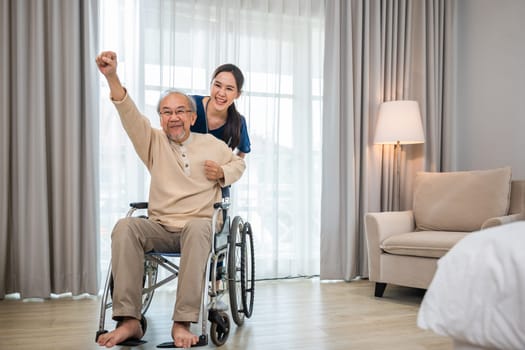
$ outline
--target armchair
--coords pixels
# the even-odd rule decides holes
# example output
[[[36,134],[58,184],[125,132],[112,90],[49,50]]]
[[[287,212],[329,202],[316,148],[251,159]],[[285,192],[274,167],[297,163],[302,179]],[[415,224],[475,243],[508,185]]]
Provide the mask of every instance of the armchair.
[[[467,235],[478,230],[507,223],[521,219],[524,200],[525,180],[511,180],[511,169],[507,167],[498,169],[441,173],[421,172],[416,175],[414,186],[412,210],[393,212],[366,213],[365,218],[365,231],[368,247],[369,279],[375,283],[375,297],[382,297],[387,284],[392,284],[427,289],[435,273],[438,259],[448,252],[457,242]]]

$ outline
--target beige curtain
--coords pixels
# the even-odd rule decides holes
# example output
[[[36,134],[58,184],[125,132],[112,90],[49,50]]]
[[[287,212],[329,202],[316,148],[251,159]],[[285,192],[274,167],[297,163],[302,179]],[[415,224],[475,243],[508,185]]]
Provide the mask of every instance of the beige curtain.
[[[420,170],[441,170],[452,158],[445,147],[451,140],[450,112],[453,108],[452,54],[454,45],[454,0],[421,1],[417,0],[394,1],[328,0],[326,11],[323,116],[323,168],[321,230],[321,278],[350,280],[358,276],[368,276],[366,248],[363,226],[364,213],[372,211],[405,209],[411,206],[411,190],[413,175]],[[373,141],[378,108],[382,101],[412,99],[419,101],[426,137],[426,144],[404,146],[401,158],[401,208],[394,207],[392,179],[393,147],[373,145]]]
[[[78,1],[1,0],[0,5],[0,170],[0,300],[7,294],[18,293],[23,298],[33,297],[46,298],[53,293],[97,293],[98,184],[97,169],[97,92],[95,58],[97,1]]]

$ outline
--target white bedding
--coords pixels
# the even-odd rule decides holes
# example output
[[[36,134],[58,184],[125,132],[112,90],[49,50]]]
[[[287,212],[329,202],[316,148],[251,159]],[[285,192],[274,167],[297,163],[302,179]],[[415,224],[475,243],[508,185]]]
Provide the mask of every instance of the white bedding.
[[[525,349],[525,221],[519,221],[509,224],[491,228],[470,234],[460,241],[444,256],[438,262],[438,268],[433,280],[426,293],[419,311],[417,323],[420,328],[431,330],[438,334],[451,337],[456,340],[487,348],[502,349]]]

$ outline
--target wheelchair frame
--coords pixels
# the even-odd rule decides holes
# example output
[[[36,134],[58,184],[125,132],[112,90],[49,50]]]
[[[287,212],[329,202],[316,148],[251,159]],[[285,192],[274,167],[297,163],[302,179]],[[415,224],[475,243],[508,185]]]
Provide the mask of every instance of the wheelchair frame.
[[[231,316],[237,326],[242,326],[245,319],[251,317],[253,311],[255,282],[255,274],[253,236],[249,222],[244,222],[240,216],[235,216],[230,226],[230,217],[228,213],[230,205],[229,198],[225,197],[220,203],[214,203],[214,211],[212,219],[212,231],[211,248],[204,277],[208,283],[208,287],[203,288],[200,319],[201,331],[198,342],[195,346],[203,346],[208,344],[207,320],[211,323],[209,334],[213,343],[217,346],[223,345],[227,340],[230,330],[230,319],[226,310],[220,310],[217,306],[218,299],[228,292]],[[167,253],[149,252],[145,254],[141,313],[142,317],[141,322],[144,334],[146,333],[147,323],[145,315],[151,304],[155,290],[178,277],[179,267],[169,258],[180,258],[180,253]],[[99,328],[96,334],[96,341],[101,334],[106,333],[105,326],[106,311],[112,307],[113,276],[110,262],[101,302]],[[131,217],[139,209],[147,210],[148,202],[136,202],[131,204],[125,217]],[[167,270],[171,274],[161,280],[157,281],[159,266]],[[175,348],[173,341],[157,345],[158,348]],[[217,288],[217,280],[223,288]],[[122,345],[140,345],[122,343]],[[218,222],[222,218],[222,225]],[[148,218],[143,215],[138,217]],[[225,270],[219,273],[219,269]]]

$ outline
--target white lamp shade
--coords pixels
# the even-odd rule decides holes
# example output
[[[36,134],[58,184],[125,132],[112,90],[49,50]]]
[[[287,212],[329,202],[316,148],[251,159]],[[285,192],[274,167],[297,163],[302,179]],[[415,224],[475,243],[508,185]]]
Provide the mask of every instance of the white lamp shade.
[[[424,143],[424,135],[419,107],[417,101],[402,100],[400,101],[393,101],[385,102],[380,105],[374,141],[374,143],[379,144],[409,144]]]

